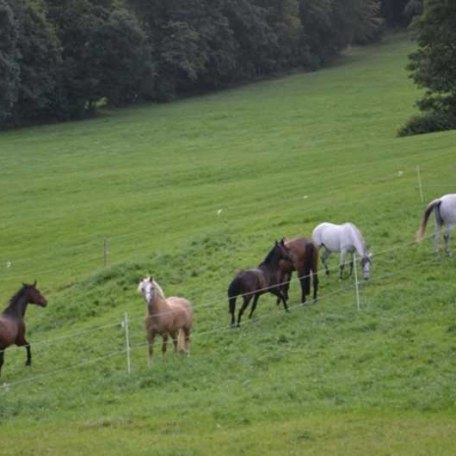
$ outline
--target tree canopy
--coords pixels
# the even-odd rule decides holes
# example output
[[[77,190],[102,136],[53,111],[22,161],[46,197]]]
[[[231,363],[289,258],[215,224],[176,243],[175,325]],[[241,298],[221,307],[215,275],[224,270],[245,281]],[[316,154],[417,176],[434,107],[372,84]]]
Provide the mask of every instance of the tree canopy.
[[[412,26],[418,46],[418,50],[410,55],[410,62],[408,66],[412,78],[417,85],[425,89],[424,97],[417,101],[418,108],[422,111],[424,115],[414,118],[401,130],[400,134],[424,133],[431,131],[443,130],[456,128],[456,2],[449,0],[425,0],[423,14],[416,19]]]
[[[378,39],[381,31],[380,0],[53,0],[0,0],[0,123],[16,124],[49,118],[59,119],[76,118],[90,114],[101,102],[120,106],[142,100],[168,100],[180,95],[205,91],[227,84],[249,80],[296,68],[314,70],[328,63],[345,47],[353,42],[364,43]]]

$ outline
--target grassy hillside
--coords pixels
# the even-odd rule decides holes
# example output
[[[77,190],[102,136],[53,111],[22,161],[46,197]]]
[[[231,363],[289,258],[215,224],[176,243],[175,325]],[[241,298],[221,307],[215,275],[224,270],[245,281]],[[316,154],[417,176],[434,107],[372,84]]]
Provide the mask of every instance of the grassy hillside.
[[[350,49],[335,66],[315,73],[294,75],[175,103],[108,112],[93,120],[7,132],[0,135],[0,298],[5,304],[23,282],[35,279],[50,303],[46,309],[30,306],[27,314],[28,334],[34,356],[32,368],[24,368],[25,349],[8,348],[0,382],[0,454],[132,454],[189,455],[212,454],[451,455],[456,444],[455,405],[455,258],[434,258],[430,239],[417,246],[413,239],[423,211],[417,176],[419,165],[425,202],[455,190],[455,132],[397,139],[396,130],[413,113],[418,94],[404,68],[413,46],[405,37],[394,37],[377,46]],[[273,296],[261,297],[255,317],[237,330],[229,329],[226,288],[237,270],[259,264],[276,238],[308,235],[321,221],[348,221],[358,224],[375,256],[371,282],[361,284],[358,311],[353,280],[337,281],[337,255],[331,258],[332,276],[320,275],[320,303],[300,305],[298,284],[293,280],[289,315],[276,306]],[[147,366],[143,320],[145,307],[135,288],[140,277],[152,273],[168,295],[181,294],[192,300],[196,317],[191,357],[163,360],[158,355],[152,367]],[[133,371],[128,375],[123,320],[128,313]]]

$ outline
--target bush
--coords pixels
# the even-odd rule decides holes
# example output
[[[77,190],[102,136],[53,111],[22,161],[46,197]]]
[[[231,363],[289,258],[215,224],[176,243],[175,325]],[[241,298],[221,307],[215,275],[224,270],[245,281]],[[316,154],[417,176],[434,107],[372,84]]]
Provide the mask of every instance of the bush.
[[[398,134],[401,137],[434,132],[447,130],[456,129],[456,117],[447,113],[432,111],[422,115],[412,117],[404,126],[399,129]]]

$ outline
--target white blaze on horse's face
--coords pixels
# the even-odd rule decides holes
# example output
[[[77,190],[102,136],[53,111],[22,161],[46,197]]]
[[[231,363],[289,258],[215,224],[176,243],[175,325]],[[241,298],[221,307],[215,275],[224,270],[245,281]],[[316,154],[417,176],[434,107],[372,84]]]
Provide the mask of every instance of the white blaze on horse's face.
[[[147,277],[140,282],[138,286],[138,290],[143,296],[145,300],[146,304],[150,303],[152,299],[154,290],[153,284],[151,281],[150,277]]]

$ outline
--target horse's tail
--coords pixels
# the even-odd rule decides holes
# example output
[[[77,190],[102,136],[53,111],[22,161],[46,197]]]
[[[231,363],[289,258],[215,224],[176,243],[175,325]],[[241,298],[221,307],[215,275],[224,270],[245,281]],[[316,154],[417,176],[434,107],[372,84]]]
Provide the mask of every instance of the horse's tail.
[[[316,274],[318,266],[318,249],[313,241],[309,241],[305,246],[304,267],[304,291],[306,295],[310,294],[310,282],[311,284],[310,277],[311,273]]]
[[[178,332],[177,340],[177,344],[178,352],[181,353],[186,353],[188,349],[186,342],[186,336],[185,332],[181,327]]]
[[[416,234],[416,239],[417,241],[421,241],[423,240],[426,227],[429,217],[433,210],[438,210],[439,207],[441,203],[441,199],[436,199],[429,203],[424,212],[422,220],[418,230]]]

